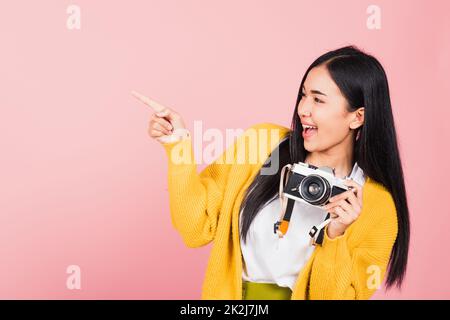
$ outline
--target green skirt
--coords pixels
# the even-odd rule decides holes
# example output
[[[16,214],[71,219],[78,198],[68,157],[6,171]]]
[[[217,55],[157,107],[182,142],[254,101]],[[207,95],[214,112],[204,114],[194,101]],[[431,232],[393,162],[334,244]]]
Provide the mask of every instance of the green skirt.
[[[274,283],[257,283],[255,282],[243,281],[242,294],[244,300],[291,300],[292,290],[288,287],[281,287]]]

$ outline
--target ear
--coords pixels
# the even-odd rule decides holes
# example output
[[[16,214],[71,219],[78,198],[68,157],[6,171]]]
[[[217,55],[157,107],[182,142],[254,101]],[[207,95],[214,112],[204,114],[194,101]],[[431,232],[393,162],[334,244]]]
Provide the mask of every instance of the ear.
[[[364,121],[364,107],[361,107],[353,112],[354,116],[354,119],[351,121],[350,126],[351,129],[356,129],[363,125]]]

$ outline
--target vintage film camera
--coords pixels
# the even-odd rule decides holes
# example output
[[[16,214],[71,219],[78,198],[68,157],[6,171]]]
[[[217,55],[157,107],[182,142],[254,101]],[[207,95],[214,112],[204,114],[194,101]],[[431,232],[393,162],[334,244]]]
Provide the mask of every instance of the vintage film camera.
[[[329,198],[351,189],[352,188],[344,184],[344,179],[337,178],[333,168],[327,167],[317,167],[307,163],[299,162],[292,165],[289,164],[283,167],[281,173],[279,194],[282,202],[282,210],[280,216],[280,220],[274,224],[274,232],[282,237],[286,234],[295,200],[314,206],[319,207],[328,203]],[[328,219],[321,225],[312,229],[310,233],[311,237],[315,236],[317,231],[321,230],[330,220]],[[286,173],[287,175],[287,181],[284,183]]]

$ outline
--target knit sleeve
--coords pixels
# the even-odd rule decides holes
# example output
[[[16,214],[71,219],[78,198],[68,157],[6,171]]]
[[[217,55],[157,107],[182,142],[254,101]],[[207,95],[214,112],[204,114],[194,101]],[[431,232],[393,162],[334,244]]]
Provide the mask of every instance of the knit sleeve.
[[[191,137],[176,142],[168,143],[163,144],[168,158],[168,180],[169,202],[172,225],[180,234],[186,246],[193,248],[203,246],[207,244],[213,240],[215,236],[223,198],[228,176],[232,163],[234,145],[229,148],[215,161],[207,166],[199,174],[197,171]]]
[[[389,261],[392,248],[396,238],[398,230],[395,204],[390,194],[385,192],[386,196],[378,201],[369,203],[369,208],[364,208],[367,217],[364,223],[364,230],[354,228],[352,232],[362,234],[362,241],[356,245],[349,245],[349,229],[342,235],[333,239],[329,238],[325,229],[322,247],[317,247],[317,252],[314,260],[309,282],[309,299],[369,299],[381,285],[385,275]],[[358,219],[363,219],[362,214]]]

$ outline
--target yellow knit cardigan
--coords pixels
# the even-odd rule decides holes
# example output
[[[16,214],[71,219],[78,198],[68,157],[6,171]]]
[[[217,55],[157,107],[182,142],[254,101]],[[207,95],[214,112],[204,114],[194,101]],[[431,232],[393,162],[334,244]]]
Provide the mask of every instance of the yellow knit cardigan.
[[[169,201],[172,224],[181,236],[186,246],[193,248],[203,246],[213,241],[212,247],[202,288],[202,299],[242,299],[242,276],[243,260],[241,252],[238,221],[239,210],[245,192],[273,149],[285,135],[289,133],[289,129],[275,124],[265,123],[250,127],[219,157],[199,173],[197,171],[191,137],[180,141],[163,144],[168,158],[168,179]],[[363,204],[361,213],[357,220],[339,237],[330,240],[325,234],[322,246],[316,246],[311,256],[298,275],[291,299],[368,299],[383,282],[392,248],[398,232],[396,209],[392,196],[385,187],[368,177],[363,187]],[[260,156],[255,162],[250,145],[256,130]],[[260,137],[270,137],[273,132],[276,138],[268,139]]]

